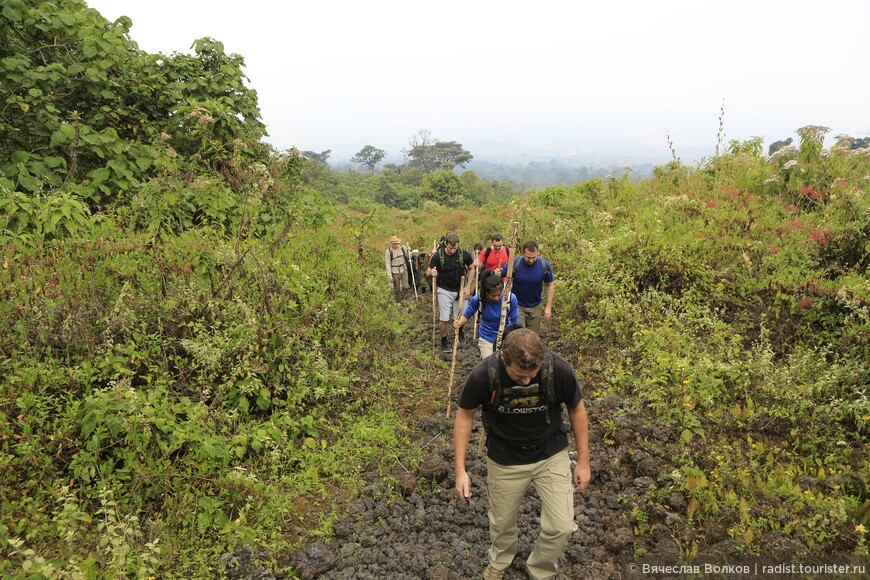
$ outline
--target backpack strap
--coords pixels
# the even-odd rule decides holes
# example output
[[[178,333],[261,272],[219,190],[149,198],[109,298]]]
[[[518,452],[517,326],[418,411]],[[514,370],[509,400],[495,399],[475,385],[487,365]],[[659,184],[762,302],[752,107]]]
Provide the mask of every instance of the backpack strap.
[[[501,384],[499,370],[500,351],[495,351],[487,360],[487,369],[489,381],[489,392],[488,399],[484,405],[484,409],[494,409],[496,397],[500,396]]]
[[[545,346],[545,357],[542,368],[541,391],[545,406],[545,423],[550,424],[549,408],[558,406],[558,401],[556,397],[553,377],[554,373],[554,365],[553,352]],[[489,381],[489,392],[488,399],[483,406],[484,410],[493,410],[496,406],[496,402],[501,400],[502,391],[499,370],[500,350],[493,353],[487,360],[487,370]],[[485,422],[485,413],[483,417]]]
[[[545,414],[545,420],[547,424],[551,423],[549,412],[550,404],[557,405],[554,386],[553,376],[554,368],[552,351],[545,347],[545,361],[542,370],[542,376],[541,387],[543,396],[545,400],[546,409]]]
[[[405,260],[405,263],[408,264],[410,263],[405,247],[402,245],[400,245],[401,251],[402,249],[402,254]],[[389,252],[391,263],[394,258],[394,255],[391,247],[387,249]]]
[[[492,248],[491,246],[487,246],[486,251],[485,249],[484,257],[481,263],[485,265],[487,261],[489,256],[492,252]],[[504,243],[503,247],[508,257],[509,255],[510,257],[509,249],[510,249],[509,245],[505,244]]]
[[[537,261],[540,265],[542,277],[546,276],[546,272],[547,268],[544,265],[545,258],[539,257]],[[514,265],[514,270],[515,272],[520,264],[520,260],[522,260],[522,256],[518,256],[520,257],[515,258]],[[549,262],[546,263],[549,265]]]

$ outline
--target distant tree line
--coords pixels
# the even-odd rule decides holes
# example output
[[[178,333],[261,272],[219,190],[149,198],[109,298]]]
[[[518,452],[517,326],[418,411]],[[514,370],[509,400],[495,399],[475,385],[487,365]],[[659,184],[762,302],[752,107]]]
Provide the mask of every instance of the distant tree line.
[[[403,152],[405,163],[386,163],[378,172],[378,167],[386,156],[386,151],[369,144],[360,149],[349,161],[366,172],[360,173],[351,169],[343,171],[329,169],[327,163],[331,150],[319,152],[302,151],[307,161],[302,173],[304,182],[320,193],[340,203],[376,203],[400,209],[414,209],[428,202],[448,207],[467,205],[481,206],[489,202],[502,202],[517,194],[516,188],[503,181],[481,179],[473,171],[456,172],[473,160],[473,155],[458,142],[434,139],[428,130],[421,130],[410,138],[408,147]]]

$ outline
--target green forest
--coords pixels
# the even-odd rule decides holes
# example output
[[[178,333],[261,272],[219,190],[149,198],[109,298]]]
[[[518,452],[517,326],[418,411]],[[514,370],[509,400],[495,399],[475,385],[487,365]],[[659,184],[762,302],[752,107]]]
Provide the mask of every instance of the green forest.
[[[692,166],[674,158],[639,181],[624,172],[521,191],[505,181],[482,179],[466,168],[474,153],[422,131],[413,137],[406,163],[379,167],[379,150],[369,145],[355,157],[358,170],[333,171],[313,153],[272,148],[240,55],[227,54],[218,39],[198,39],[191,54],[149,54],[137,48],[126,17],[111,23],[80,0],[0,0],[0,372],[0,572],[3,578],[220,577],[221,556],[247,544],[261,549],[264,567],[296,578],[286,556],[314,539],[330,540],[335,519],[360,491],[362,471],[418,467],[424,452],[413,419],[424,411],[442,415],[447,407],[448,367],[426,337],[408,341],[415,328],[407,305],[395,304],[382,272],[387,238],[397,233],[414,247],[427,247],[447,230],[459,232],[464,247],[520,222],[520,239],[535,238],[556,272],[557,292],[552,325],[560,354],[572,363],[590,401],[616,396],[627,404],[589,416],[603,446],[620,446],[621,415],[641,417],[675,435],[671,440],[637,436],[625,452],[673,455],[674,470],[657,477],[646,493],[621,503],[640,558],[658,505],[675,492],[687,499],[678,520],[654,523],[694,530],[679,549],[687,560],[704,552],[710,527],[725,520],[724,534],[745,554],[757,554],[771,533],[792,539],[814,554],[866,555],[870,508],[870,147],[845,134],[825,148],[826,126],[797,128],[796,142],[765,152],[762,138],[716,143],[716,154]]]

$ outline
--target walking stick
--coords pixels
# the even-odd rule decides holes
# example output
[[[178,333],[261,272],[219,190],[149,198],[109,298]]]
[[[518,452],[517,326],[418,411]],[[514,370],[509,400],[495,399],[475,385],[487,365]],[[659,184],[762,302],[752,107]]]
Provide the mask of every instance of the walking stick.
[[[410,272],[412,281],[412,284],[414,288],[415,300],[419,300],[417,289],[417,282],[416,278],[414,274],[414,268],[416,264],[409,261]],[[414,261],[416,262],[416,258]]]
[[[460,329],[456,328],[455,330],[451,369],[449,379],[449,384],[447,400],[447,405],[446,418],[450,418],[450,411],[452,388],[456,363],[456,358],[458,346]],[[457,319],[461,315],[464,304],[464,295],[466,278],[463,276],[461,280],[459,300],[459,309],[457,313]]]
[[[495,344],[495,350],[497,351],[501,345],[506,320],[511,300],[510,300],[515,252],[519,222],[514,221],[512,227],[512,233],[511,242],[509,250],[507,275],[504,286],[504,292],[502,300],[502,307],[498,333]]]
[[[433,276],[430,282],[432,297],[433,319],[433,345],[435,349],[438,349],[438,343],[437,339],[438,335],[437,314],[437,276]],[[433,241],[433,249],[430,255],[429,262],[427,263],[427,267],[431,268],[431,262],[435,252],[437,249],[437,241]]]
[[[476,340],[477,338],[477,333],[478,313],[476,310],[473,319],[473,339]],[[475,288],[477,282],[480,266],[474,269],[474,274],[470,283],[469,284],[470,287]]]

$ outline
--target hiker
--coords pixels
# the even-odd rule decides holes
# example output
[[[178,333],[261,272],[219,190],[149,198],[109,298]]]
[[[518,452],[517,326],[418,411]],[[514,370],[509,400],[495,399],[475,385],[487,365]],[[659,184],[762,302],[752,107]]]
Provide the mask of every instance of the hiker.
[[[471,275],[478,283],[480,278],[481,269],[476,266],[479,265],[479,260],[480,256],[483,251],[483,244],[479,242],[475,242],[473,247],[472,254],[474,259],[473,268]],[[477,288],[473,287],[472,290],[472,295],[477,292]]]
[[[496,233],[491,236],[491,243],[475,261],[474,267],[478,269],[478,275],[484,270],[501,270],[502,266],[507,264],[509,259],[509,248],[503,242],[503,237],[500,233]]]
[[[472,494],[471,483],[465,464],[475,410],[481,406],[486,430],[490,546],[487,566],[483,574],[484,579],[500,579],[516,555],[518,538],[517,529],[518,510],[529,485],[533,483],[541,499],[540,532],[535,546],[526,563],[527,574],[534,579],[552,578],[558,571],[557,562],[575,528],[573,490],[581,491],[587,487],[591,477],[588,442],[588,420],[579,383],[571,366],[563,359],[547,349],[538,335],[530,329],[521,328],[505,334],[501,349],[479,363],[468,376],[461,393],[454,426],[455,488],[460,498],[467,502]],[[562,424],[561,403],[566,406],[577,450],[577,463],[572,472],[568,451],[568,438]]]
[[[551,319],[555,284],[552,268],[549,261],[539,256],[538,243],[534,240],[527,240],[522,247],[522,256],[515,259],[512,277],[512,292],[517,296],[519,304],[519,324],[540,333],[541,319],[547,321]],[[507,276],[508,264],[502,266],[502,276]],[[546,286],[546,302],[542,298],[542,293]]]
[[[442,350],[449,350],[447,335],[451,321],[454,317],[459,315],[459,295],[462,277],[467,275],[467,269],[474,262],[470,252],[460,249],[458,234],[449,231],[444,238],[445,242],[443,246],[439,245],[430,257],[427,274],[435,278],[439,316],[439,328]],[[465,288],[465,299],[470,298],[470,288]],[[460,329],[459,338],[460,343],[465,337]]]
[[[484,270],[481,276],[481,292],[471,298],[462,316],[455,320],[453,324],[454,328],[462,328],[475,313],[479,312],[481,321],[479,326],[478,345],[482,360],[492,354],[499,329],[501,320],[504,283],[497,271],[493,270]],[[518,324],[518,306],[517,297],[511,292],[510,303],[505,322],[506,326]]]
[[[401,244],[401,240],[396,236],[391,236],[390,241],[390,245],[385,252],[385,263],[387,275],[394,290],[394,294],[396,302],[401,302],[403,298],[404,281],[407,275],[408,268],[410,257],[410,253],[407,247]]]
[[[432,278],[426,275],[426,269],[429,262],[429,252],[421,248],[413,251],[417,251],[417,260],[415,274],[417,277],[417,286],[423,293],[428,293],[432,285]]]
[[[410,288],[415,288],[418,292],[420,289],[420,272],[418,268],[419,250],[417,249],[411,249],[410,254],[411,258],[409,262],[408,277],[408,283]]]

